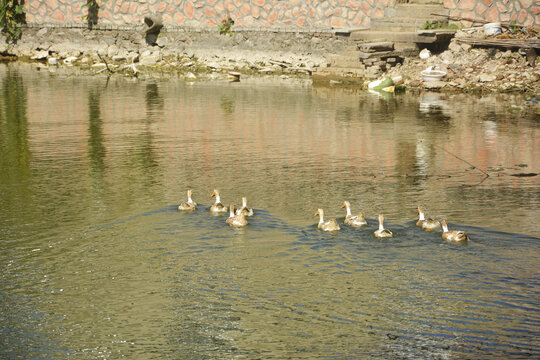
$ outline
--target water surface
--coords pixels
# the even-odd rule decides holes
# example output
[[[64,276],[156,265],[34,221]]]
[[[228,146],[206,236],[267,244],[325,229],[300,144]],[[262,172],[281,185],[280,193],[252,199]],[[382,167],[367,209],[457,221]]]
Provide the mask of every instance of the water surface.
[[[514,174],[540,172],[540,121],[523,97],[510,95],[485,96],[426,94],[383,97],[358,90],[311,87],[310,82],[275,78],[247,79],[239,83],[214,82],[188,83],[175,79],[132,79],[116,77],[74,77],[34,70],[30,65],[0,65],[0,357],[11,359],[108,359],[325,358],[528,358],[540,356],[540,276],[539,176],[521,177]],[[226,205],[246,197],[256,213],[245,230],[229,229],[223,217],[208,214],[212,189],[218,188]],[[342,222],[345,213],[339,205],[349,199],[354,211],[363,211],[371,224],[359,230],[344,226],[338,234],[323,233],[315,227],[317,207]],[[439,232],[427,233],[415,227],[417,205],[423,205],[431,217],[448,220],[450,228],[468,231],[471,239],[466,246],[444,243]],[[384,213],[395,239],[379,240],[373,236],[378,213]],[[175,209],[189,187],[200,206],[195,213],[180,213]]]

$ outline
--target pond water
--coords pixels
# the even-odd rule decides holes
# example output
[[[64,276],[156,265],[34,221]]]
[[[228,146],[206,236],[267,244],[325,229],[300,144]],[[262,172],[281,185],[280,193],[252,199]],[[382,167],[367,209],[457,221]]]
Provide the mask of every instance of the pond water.
[[[523,358],[540,357],[540,176],[512,176],[540,172],[540,120],[524,97],[428,94],[383,96],[353,89],[314,87],[307,81],[276,78],[246,79],[238,83],[216,81],[188,83],[177,79],[139,79],[73,76],[37,71],[32,65],[0,64],[0,359],[238,359]],[[219,189],[224,203],[239,203],[244,195],[256,212],[247,228],[238,230],[225,225],[225,216],[209,215],[212,189]],[[317,207],[342,223],[345,213],[340,207],[344,200],[350,200],[353,212],[363,211],[370,224],[361,230],[345,226],[337,233],[323,233],[315,226]],[[428,234],[415,226],[417,205],[424,206],[429,215],[469,234],[470,240],[465,246],[443,242],[440,231]],[[392,239],[380,240],[373,237],[378,213],[385,213],[385,225],[396,234]],[[176,208],[185,198],[189,188],[200,208],[192,213],[179,213]]]

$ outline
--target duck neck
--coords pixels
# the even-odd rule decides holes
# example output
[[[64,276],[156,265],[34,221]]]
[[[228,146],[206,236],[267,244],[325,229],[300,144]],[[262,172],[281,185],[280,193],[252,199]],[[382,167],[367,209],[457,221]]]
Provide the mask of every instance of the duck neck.
[[[419,212],[419,220],[425,220],[425,216],[423,212]]]
[[[380,218],[379,221],[379,230],[382,230],[380,231],[384,230],[383,222]]]
[[[215,195],[216,199],[215,202],[216,204],[221,202],[220,197],[220,195]]]
[[[448,232],[448,228],[446,224],[441,224],[443,232]]]
[[[243,199],[242,206],[243,208],[247,208],[247,199]]]
[[[346,205],[346,212],[347,216],[351,216],[352,215],[351,211],[350,206]]]
[[[319,224],[323,224],[324,222],[323,213],[321,212],[319,212]]]

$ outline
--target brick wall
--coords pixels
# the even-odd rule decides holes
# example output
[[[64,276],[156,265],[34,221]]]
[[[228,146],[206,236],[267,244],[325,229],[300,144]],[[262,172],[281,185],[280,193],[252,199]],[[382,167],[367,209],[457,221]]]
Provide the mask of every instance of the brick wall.
[[[386,8],[394,6],[398,0],[220,0],[97,0],[101,6],[99,13],[99,25],[114,28],[131,27],[142,24],[145,15],[155,13],[162,14],[165,25],[181,27],[217,27],[223,18],[230,16],[235,20],[235,29],[250,28],[284,28],[297,29],[366,28],[371,26],[371,19],[384,17]],[[444,0],[444,6],[449,9],[452,16],[507,22],[515,20],[518,24],[540,26],[540,5],[538,0]],[[46,25],[71,26],[86,26],[83,17],[87,14],[86,0],[27,0],[25,4],[28,25],[34,26]],[[461,25],[470,26],[471,22],[463,21]]]
[[[444,4],[445,8],[449,9],[451,16],[473,19],[480,19],[492,22],[510,22],[515,20],[518,25],[533,26],[540,26],[540,2],[537,0],[444,0]],[[462,26],[471,26],[471,21],[462,21]]]
[[[97,0],[100,5],[99,16],[99,24],[117,27],[142,24],[145,15],[155,13],[162,14],[165,25],[174,26],[203,27],[217,27],[223,18],[230,16],[235,22],[235,27],[246,28],[281,27],[299,29],[346,28],[370,27],[370,19],[384,17],[384,8],[394,5],[395,0],[253,0],[139,0]],[[48,24],[84,26],[83,16],[87,14],[86,0],[29,0],[25,2],[27,21],[30,25]]]

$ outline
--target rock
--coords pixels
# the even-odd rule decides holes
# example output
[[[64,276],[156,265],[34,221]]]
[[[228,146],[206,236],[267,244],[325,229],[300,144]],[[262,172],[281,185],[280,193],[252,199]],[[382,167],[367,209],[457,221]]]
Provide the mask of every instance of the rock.
[[[450,43],[448,48],[453,52],[459,52],[463,50],[461,45],[453,41]]]
[[[456,54],[453,54],[455,53],[448,51],[444,51],[440,56],[440,57],[445,63],[450,64],[455,61]]]
[[[423,85],[425,89],[432,90],[440,89],[446,86],[446,82],[440,81],[430,81],[428,82],[424,82]]]
[[[126,61],[124,60],[126,60],[126,56],[122,55],[115,55],[111,57],[112,60],[116,62]]]
[[[36,34],[37,37],[41,37],[45,35],[46,33],[47,35],[48,30],[47,28],[43,28],[39,30]]]
[[[461,48],[465,51],[469,51],[472,47],[472,45],[468,44],[461,44]]]
[[[495,75],[487,74],[481,74],[477,77],[477,81],[482,82],[491,82],[497,79]]]
[[[57,59],[54,57],[52,57],[48,59],[48,64],[52,65],[56,65],[57,63]]]
[[[381,73],[382,73],[381,68],[379,65],[375,65],[367,67],[366,72],[366,78],[370,79],[374,79],[378,78]]]
[[[31,58],[31,59],[36,60],[42,60],[46,59],[49,55],[49,52],[45,50],[40,50],[42,51],[37,51]]]
[[[107,57],[112,58],[118,54],[119,50],[118,46],[114,44],[112,45],[110,45],[107,50]]]
[[[401,75],[397,75],[397,76],[392,77],[392,81],[394,82],[394,85],[400,85],[404,83],[404,80],[402,76]]]
[[[64,59],[63,63],[67,65],[72,65],[73,62],[77,60],[77,57],[73,56],[71,56],[69,57],[65,59]]]
[[[129,52],[126,58],[128,61],[134,63],[139,61],[139,54],[135,52]]]
[[[420,58],[426,60],[424,59],[428,59],[431,55],[431,53],[428,49],[424,48],[424,49],[420,51],[419,56]]]
[[[150,66],[155,65],[159,62],[161,61],[161,54],[158,52],[151,53],[149,54],[146,52],[140,55],[139,62],[142,65]]]

